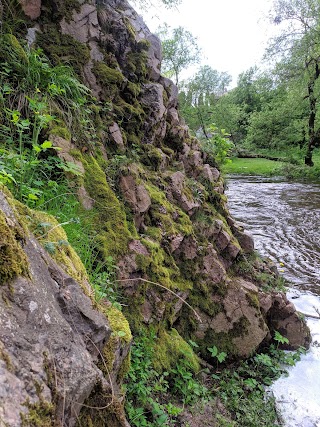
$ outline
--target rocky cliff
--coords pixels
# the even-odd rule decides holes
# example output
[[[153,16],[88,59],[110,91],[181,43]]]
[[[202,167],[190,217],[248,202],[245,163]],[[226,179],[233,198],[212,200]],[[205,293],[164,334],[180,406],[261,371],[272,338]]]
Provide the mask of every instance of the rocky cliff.
[[[1,373],[0,418],[5,426],[36,425],[99,425],[126,426],[120,383],[128,367],[128,355],[131,339],[127,319],[134,335],[152,326],[158,335],[159,366],[167,366],[172,357],[171,340],[177,340],[181,344],[190,339],[197,343],[201,358],[210,359],[207,348],[215,345],[231,358],[246,357],[270,340],[275,329],[289,339],[291,348],[309,344],[305,325],[283,293],[271,289],[277,283],[277,275],[269,264],[256,257],[252,239],[229,215],[222,179],[214,158],[203,152],[197,140],[191,136],[178,111],[177,89],[171,81],[160,74],[161,46],[129,4],[122,0],[53,0],[20,0],[26,26],[21,32],[31,46],[40,46],[53,64],[70,63],[92,94],[90,108],[91,128],[69,120],[62,114],[58,127],[51,127],[49,139],[60,148],[59,158],[74,162],[84,174],[71,182],[85,210],[92,213],[95,223],[95,239],[100,259],[115,258],[119,269],[118,282],[125,302],[124,313],[126,318],[106,301],[98,306],[94,301],[86,273],[79,259],[70,247],[63,249],[64,254],[54,261],[35,237],[32,219],[42,215],[19,204],[2,188],[0,195],[0,266],[1,292],[0,359]]]

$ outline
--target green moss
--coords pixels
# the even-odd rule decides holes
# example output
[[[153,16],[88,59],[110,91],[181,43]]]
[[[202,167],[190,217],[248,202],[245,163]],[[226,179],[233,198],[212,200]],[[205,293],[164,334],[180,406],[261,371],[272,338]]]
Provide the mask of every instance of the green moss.
[[[21,246],[25,237],[24,229],[19,225],[15,224],[14,225],[8,222],[4,213],[0,209],[0,285],[10,282],[11,280],[20,275],[29,276],[29,269],[26,255]]]
[[[161,150],[155,147],[151,144],[146,144],[142,145],[144,152],[142,156],[140,156],[140,161],[144,164],[151,167],[155,171],[159,170],[160,166],[162,162],[162,154]]]
[[[132,103],[138,99],[136,98],[140,95],[141,91],[141,85],[139,84],[128,81],[124,90],[123,90],[121,94],[126,101]]]
[[[223,304],[219,302],[213,302],[211,298],[212,290],[210,292],[207,285],[199,280],[196,284],[188,297],[188,301],[191,306],[195,308],[200,308],[200,310],[208,314],[209,316],[214,317],[223,310]]]
[[[227,332],[221,332],[217,333],[211,329],[208,329],[203,340],[198,340],[197,342],[199,345],[201,353],[205,358],[210,358],[210,355],[207,349],[208,347],[212,347],[214,345],[221,351],[225,352],[230,356],[238,356],[233,343],[233,338],[236,338],[244,336],[248,333],[248,328],[250,324],[247,318],[243,316],[238,321],[234,323],[232,329]]]
[[[132,104],[127,103],[124,99],[118,97],[114,99],[113,106],[115,114],[116,113],[118,121],[120,121],[123,128],[125,128],[128,133],[134,133],[140,129],[146,117],[145,113],[141,107],[140,102],[136,101]]]
[[[182,211],[179,207],[170,203],[164,192],[157,187],[151,184],[146,184],[145,186],[150,196],[152,204],[149,212],[151,224],[146,224],[153,226],[160,226],[166,234],[168,236],[174,236],[180,234],[187,236],[192,234],[193,230],[192,222],[186,213]]]
[[[135,146],[136,146],[140,145],[141,141],[141,137],[133,133],[128,133],[130,134],[126,134],[126,138],[128,145]]]
[[[81,43],[68,34],[61,34],[56,26],[51,25],[47,27],[46,31],[42,33],[38,32],[37,35],[37,42],[54,65],[64,64],[71,65],[78,75],[81,75],[83,67],[90,59],[90,50],[85,44]]]
[[[129,324],[127,320],[122,313],[112,305],[108,306],[103,306],[99,306],[99,310],[103,312],[107,317],[112,330],[112,334],[102,352],[104,361],[98,365],[106,377],[113,371],[113,365],[115,360],[115,356],[119,347],[129,344],[132,340],[132,336]],[[117,378],[120,382],[130,369],[130,354],[124,360],[118,372]]]
[[[142,243],[146,246],[149,252],[150,256],[141,255],[137,254],[136,259],[139,268],[148,275],[150,280],[168,288],[169,289],[173,289],[186,290],[191,288],[192,286],[191,282],[181,277],[180,271],[171,255],[170,255],[162,248],[158,242],[155,242],[148,239],[142,239]]]
[[[29,226],[31,230],[36,236],[41,244],[48,250],[51,256],[67,273],[81,284],[85,291],[87,288],[86,284],[88,281],[88,275],[79,257],[73,248],[67,243],[67,236],[64,230],[57,220],[52,216],[44,212],[32,210],[28,208],[25,208],[25,212],[29,219]]]
[[[42,20],[44,16],[49,22],[58,22],[65,18],[67,22],[71,21],[74,10],[78,12],[80,11],[81,7],[79,0],[57,0],[53,2],[49,0],[42,0],[42,9],[43,13]]]
[[[9,355],[5,349],[1,341],[0,344],[0,359],[4,361],[6,365],[6,369],[10,372],[12,372],[14,371],[14,367],[12,363]]]
[[[256,293],[252,292],[248,292],[247,294],[246,292],[246,298],[249,303],[249,305],[259,310],[260,309],[260,305],[258,297]]]
[[[126,16],[125,18],[124,16],[123,21],[125,25],[131,40],[131,42],[135,42],[136,33],[135,30],[130,21]]]
[[[21,421],[22,421],[21,425],[24,427],[52,427],[55,425],[54,414],[55,408],[53,404],[40,399],[40,401],[36,403],[25,402],[25,405],[28,409],[28,415],[21,414]]]
[[[7,62],[16,61],[27,64],[28,60],[27,54],[16,37],[12,34],[5,34],[1,35],[0,42],[0,59]]]
[[[168,332],[164,330],[161,330],[158,338],[155,344],[154,349],[155,358],[153,360],[153,366],[158,373],[164,371],[169,371],[176,366],[178,361],[184,358],[187,362],[193,372],[197,373],[200,369],[199,359],[190,346],[179,334],[176,329],[173,329]]]
[[[225,351],[229,357],[235,353],[234,346],[231,339],[229,334],[225,332],[221,332],[217,333],[211,329],[208,329],[203,340],[198,340],[197,342],[199,346],[201,354],[207,359],[210,359],[210,354],[208,350],[211,346],[216,346],[220,352]]]
[[[132,338],[132,336],[129,324],[127,320],[123,314],[118,309],[111,305],[110,307],[104,307],[103,311],[107,317],[111,328],[114,334],[114,335],[118,336],[118,332],[123,332],[124,334],[125,335],[121,334],[121,338],[124,342],[129,343],[131,342]]]
[[[71,134],[67,127],[63,126],[54,126],[49,130],[50,135],[58,136],[65,139],[66,140],[70,141],[71,139]]]
[[[105,89],[109,90],[109,92],[111,92],[111,88],[109,88],[113,85],[120,86],[124,83],[125,79],[123,75],[120,70],[115,69],[108,66],[105,63],[101,62],[95,62],[93,69],[93,71],[96,76],[98,81],[104,88]]]
[[[90,156],[83,156],[81,160],[85,168],[85,175],[84,179],[86,188],[90,195],[95,200],[94,208],[96,217],[94,221],[97,233],[97,241],[100,252],[104,257],[113,256],[117,257],[126,253],[128,249],[128,243],[131,237],[128,227],[124,208],[119,201],[107,182],[106,177],[102,169],[96,160]]]
[[[146,39],[140,39],[142,40],[138,41],[136,48],[138,52],[147,51],[151,45],[151,43]]]
[[[126,63],[126,70],[130,75],[130,79],[134,80],[134,82],[143,82],[147,80],[148,76],[148,70],[147,66],[148,60],[148,56],[145,51],[139,52],[132,52],[132,51],[127,54]]]
[[[112,396],[110,390],[104,390],[101,384],[97,384],[89,397],[85,402],[77,419],[76,427],[95,427],[118,426],[122,426],[127,425],[124,413],[123,402],[122,396]]]
[[[160,242],[162,239],[162,232],[160,228],[158,227],[152,227],[150,226],[146,228],[145,233],[145,234],[153,240]]]

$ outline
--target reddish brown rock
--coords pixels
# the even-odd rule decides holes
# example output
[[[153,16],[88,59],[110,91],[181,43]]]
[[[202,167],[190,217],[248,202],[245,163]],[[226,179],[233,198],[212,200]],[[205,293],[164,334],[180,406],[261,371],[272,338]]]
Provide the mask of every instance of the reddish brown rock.
[[[228,245],[231,239],[231,238],[230,234],[226,231],[225,230],[221,230],[217,237],[216,236],[215,244],[219,252],[223,251]]]
[[[203,258],[203,262],[201,272],[205,274],[209,283],[216,284],[222,282],[226,279],[226,272],[224,267],[218,259],[216,252],[210,244],[206,251],[207,255]]]
[[[220,175],[220,171],[219,173],[218,169],[214,168],[207,164],[204,164],[202,170],[201,175],[207,180],[212,183],[216,182],[219,179]]]
[[[301,346],[308,348],[311,341],[310,332],[303,318],[296,310],[294,305],[287,298],[285,294],[281,293],[272,294],[272,306],[267,312],[266,317],[271,331],[277,331],[289,340],[289,344],[282,344],[281,347],[290,350],[296,350]]]
[[[135,222],[138,229],[143,222],[144,215],[143,214],[147,212],[151,205],[151,200],[149,194],[143,185],[137,185],[135,180],[132,175],[128,175],[120,177],[120,187],[123,195],[125,199],[131,208],[134,214]]]
[[[188,195],[186,194],[185,187],[185,181],[186,175],[182,172],[178,171],[170,175],[170,190],[174,198],[179,206],[186,212],[191,216],[200,205],[200,203],[196,201]]]
[[[124,151],[125,149],[125,147],[121,131],[119,126],[115,121],[109,128],[110,136],[111,140],[115,143],[117,147],[120,151]]]
[[[37,19],[40,16],[41,12],[41,0],[18,0],[21,5],[22,9],[26,16],[27,16],[33,20]]]

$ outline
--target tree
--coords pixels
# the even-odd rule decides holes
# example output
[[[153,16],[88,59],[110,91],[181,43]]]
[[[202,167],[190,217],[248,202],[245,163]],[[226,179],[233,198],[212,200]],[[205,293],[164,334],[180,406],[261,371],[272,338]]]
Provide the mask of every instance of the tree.
[[[271,17],[274,23],[283,26],[279,36],[274,37],[267,51],[267,55],[281,55],[283,60],[282,62],[291,78],[302,78],[305,82],[305,90],[302,98],[308,99],[308,141],[307,150],[305,158],[305,164],[309,166],[313,166],[312,156],[314,148],[320,145],[320,128],[316,129],[317,109],[317,103],[319,96],[319,92],[317,89],[317,83],[320,76],[320,2],[317,0],[276,0],[274,3],[274,11]]]
[[[178,86],[181,72],[191,66],[199,62],[201,57],[201,50],[197,44],[197,40],[191,33],[180,26],[180,27],[172,29],[166,24],[159,28],[158,35],[162,43],[163,58],[162,65],[162,70],[164,74],[171,78],[174,78],[176,86]]]
[[[180,95],[180,105],[182,113],[190,128],[195,132],[201,129],[203,135],[208,138],[207,129],[214,119],[213,114],[214,106],[219,98],[226,93],[227,88],[231,81],[231,76],[225,72],[219,72],[213,69],[210,66],[206,65],[201,67],[194,77],[193,77],[184,83],[182,92]]]

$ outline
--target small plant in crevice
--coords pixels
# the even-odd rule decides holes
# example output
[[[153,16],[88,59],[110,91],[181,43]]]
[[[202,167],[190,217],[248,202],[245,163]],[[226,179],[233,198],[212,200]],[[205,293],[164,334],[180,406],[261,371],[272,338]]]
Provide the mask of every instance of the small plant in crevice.
[[[209,351],[211,357],[215,359],[216,359],[217,365],[218,368],[218,363],[222,363],[226,360],[227,356],[227,353],[223,352],[219,352],[217,347],[215,346],[211,347],[206,349]]]

